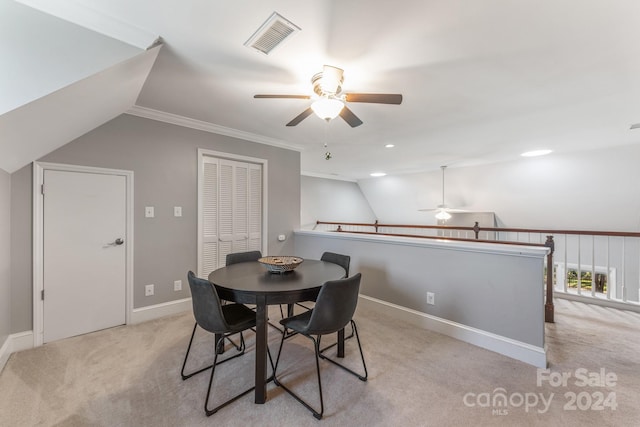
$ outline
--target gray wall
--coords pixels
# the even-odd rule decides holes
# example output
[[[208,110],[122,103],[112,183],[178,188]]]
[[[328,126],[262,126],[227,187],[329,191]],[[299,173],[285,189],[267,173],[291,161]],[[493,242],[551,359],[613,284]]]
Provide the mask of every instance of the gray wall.
[[[494,253],[500,249],[490,245],[478,250],[479,244],[474,245],[476,250],[464,250],[452,243],[425,242],[413,241],[406,243],[401,239],[353,237],[340,233],[329,233],[302,231],[295,235],[295,253],[301,257],[318,259],[324,250],[351,255],[350,275],[362,272],[361,294],[519,341],[542,348],[544,344],[543,257],[520,256],[517,249],[509,248],[510,254]],[[435,305],[427,305],[426,296],[427,291],[435,293]]]
[[[11,298],[10,255],[11,213],[10,209],[11,203],[11,176],[0,168],[0,347],[3,345],[11,331]]]
[[[376,217],[357,184],[352,182],[306,176],[301,176],[301,222],[302,228],[313,228],[317,221],[374,222]]]
[[[640,231],[640,170],[637,166],[637,160],[640,156],[640,144],[573,153],[556,153],[536,158],[520,158],[511,162],[472,167],[448,166],[445,177],[445,203],[451,206],[478,212],[495,212],[499,226],[527,228],[578,229],[614,231]],[[359,180],[359,185],[379,221],[398,223],[435,224],[434,212],[418,212],[422,208],[432,208],[441,203],[441,171]]]
[[[32,243],[32,167],[28,166],[12,174],[11,187],[11,281],[12,286],[11,299],[11,332],[13,333],[31,330],[32,320]]]
[[[197,268],[197,149],[202,148],[268,160],[268,254],[293,253],[293,243],[289,238],[284,242],[277,242],[278,234],[292,235],[292,231],[299,227],[300,201],[300,154],[297,152],[127,115],[122,115],[46,156],[40,161],[129,170],[134,171],[134,307],[136,308],[189,297],[188,285],[179,292],[173,292],[173,281],[180,279],[186,284],[186,272]],[[11,251],[21,257],[13,263],[13,291],[12,331],[17,332],[32,329],[32,310],[31,255],[25,257],[23,242],[32,240],[30,221],[13,222],[15,237]],[[15,172],[12,184],[14,192],[13,213],[23,218],[31,218],[31,167]],[[144,218],[144,206],[155,206],[155,219]],[[144,286],[151,283],[155,284],[155,296],[144,297]],[[173,206],[183,206],[183,217],[173,217]]]

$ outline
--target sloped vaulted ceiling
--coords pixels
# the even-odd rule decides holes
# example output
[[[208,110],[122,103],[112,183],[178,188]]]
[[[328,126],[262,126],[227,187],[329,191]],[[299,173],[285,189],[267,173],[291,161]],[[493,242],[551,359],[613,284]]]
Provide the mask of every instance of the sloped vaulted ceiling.
[[[134,104],[159,51],[160,46],[144,49],[99,33],[10,0],[0,0],[0,55],[3,64],[0,82],[0,168],[11,173],[126,111]]]
[[[460,167],[515,160],[522,152],[546,147],[558,154],[640,143],[640,131],[629,128],[640,121],[640,3],[636,0],[397,0],[324,0],[306,1],[284,0],[0,0],[0,98],[14,102],[0,113],[26,108],[1,122],[0,167],[10,170],[35,158],[58,144],[119,112],[198,124],[200,128],[301,150],[301,171],[319,176],[361,179],[376,171],[399,174],[440,169],[441,165]],[[350,104],[350,108],[365,124],[352,129],[342,118],[328,122],[312,116],[296,126],[284,126],[311,105],[307,99],[254,99],[255,94],[313,94],[311,79],[326,64],[344,68],[344,92],[402,93],[402,105]],[[266,56],[243,45],[274,11],[301,29]],[[49,125],[50,146],[42,146],[41,135],[28,135],[34,123]],[[60,91],[68,93],[60,102],[42,108],[28,105]],[[138,66],[135,77],[127,73],[124,85],[116,80],[119,67]],[[160,34],[164,44],[154,63],[148,48]],[[122,108],[135,99],[135,109]],[[145,68],[153,63],[153,70],[145,77]],[[144,86],[139,93],[135,83],[144,81]],[[325,143],[333,156],[327,161]],[[18,156],[16,160],[7,160],[7,153]],[[21,152],[25,144],[34,151]],[[22,139],[8,141],[6,135]]]

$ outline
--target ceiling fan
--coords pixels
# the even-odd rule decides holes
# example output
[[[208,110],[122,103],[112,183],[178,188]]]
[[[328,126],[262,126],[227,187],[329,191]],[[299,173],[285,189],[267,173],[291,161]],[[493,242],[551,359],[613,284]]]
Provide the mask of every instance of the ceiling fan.
[[[452,208],[448,207],[445,203],[445,170],[447,166],[441,166],[442,174],[442,203],[435,208],[429,209],[419,209],[419,211],[437,211],[436,216],[435,214],[436,219],[445,221],[451,218],[451,213],[462,212],[468,212],[465,210]]]
[[[256,94],[253,98],[275,98],[298,99],[314,99],[313,104],[289,122],[285,126],[295,126],[314,112],[322,119],[329,121],[340,115],[351,127],[357,127],[363,123],[345,104],[345,102],[375,103],[382,104],[392,104],[399,105],[402,101],[402,94],[358,93],[342,93],[343,75],[343,69],[324,64],[323,70],[312,77],[311,81],[315,95],[282,95]]]

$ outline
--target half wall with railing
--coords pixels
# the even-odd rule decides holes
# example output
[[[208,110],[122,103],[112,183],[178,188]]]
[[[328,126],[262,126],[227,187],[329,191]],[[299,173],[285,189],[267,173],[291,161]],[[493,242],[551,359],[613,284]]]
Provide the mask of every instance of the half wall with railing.
[[[547,245],[553,250],[545,263],[545,282],[553,282],[553,287],[548,289],[547,311],[553,305],[551,290],[556,296],[625,309],[640,311],[640,233],[628,232],[510,228],[480,227],[477,223],[468,227],[457,227],[442,225],[418,225],[374,223],[353,223],[318,221],[315,230],[410,237],[432,239],[443,239],[521,245]],[[548,265],[554,266],[549,271]]]
[[[417,326],[435,331],[540,367],[546,367],[544,288],[544,260],[550,249],[541,245],[517,245],[446,239],[428,239],[370,233],[297,230],[294,234],[295,255],[316,260],[326,251],[348,254],[351,258],[350,272],[362,272],[359,307],[379,312],[378,321],[386,322],[394,318],[405,320]]]

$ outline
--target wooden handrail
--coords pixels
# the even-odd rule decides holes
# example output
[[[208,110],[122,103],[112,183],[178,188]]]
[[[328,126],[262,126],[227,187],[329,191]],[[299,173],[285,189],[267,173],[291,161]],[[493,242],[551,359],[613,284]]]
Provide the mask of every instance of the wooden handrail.
[[[458,238],[454,237],[432,236],[427,236],[408,234],[394,233],[390,233],[359,231],[348,231],[349,233],[354,234],[374,234],[380,236],[408,237],[413,238],[456,241],[477,242],[491,243],[494,244],[496,243],[508,245],[514,245],[539,247],[543,247],[548,246],[545,244],[531,243],[504,241],[487,240],[479,239]],[[341,232],[345,230],[335,230]]]
[[[528,233],[551,234],[570,234],[575,235],[580,234],[622,237],[640,237],[640,232],[626,232],[604,231],[574,230],[533,229],[525,228],[480,227],[480,231],[499,232],[513,232]],[[449,226],[443,225],[428,225],[390,224],[386,224],[377,222],[373,223],[328,222],[326,221],[317,221],[315,224],[360,226],[368,226],[376,228],[383,227],[406,228],[431,229],[456,230],[475,231],[476,227]]]

